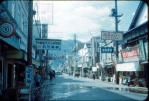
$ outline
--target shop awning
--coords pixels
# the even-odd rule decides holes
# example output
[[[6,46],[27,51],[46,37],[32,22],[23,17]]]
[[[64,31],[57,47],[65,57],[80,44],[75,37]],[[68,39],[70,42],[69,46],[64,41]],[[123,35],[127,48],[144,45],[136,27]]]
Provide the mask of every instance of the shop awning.
[[[82,67],[82,64],[78,64],[78,67]]]
[[[99,67],[92,67],[92,71],[97,71],[97,68]]]
[[[129,62],[131,63],[127,63],[117,64],[116,67],[116,71],[141,71],[141,69],[139,65],[139,62]]]
[[[144,61],[139,64],[148,64],[148,61]]]

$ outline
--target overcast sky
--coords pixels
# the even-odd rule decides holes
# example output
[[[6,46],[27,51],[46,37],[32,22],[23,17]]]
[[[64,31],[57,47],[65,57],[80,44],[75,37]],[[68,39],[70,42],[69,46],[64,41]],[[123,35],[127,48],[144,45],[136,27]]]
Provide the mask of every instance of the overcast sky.
[[[82,42],[86,42],[90,40],[92,36],[99,36],[101,32],[101,31],[105,30],[106,31],[110,30],[113,31],[115,30],[115,18],[109,16],[111,13],[111,9],[116,7],[115,6],[115,1],[75,1],[71,0],[73,1],[34,1],[34,8],[37,12],[35,19],[41,20],[42,25],[43,24],[49,24],[48,27],[48,38],[57,39],[67,40],[68,39],[74,39],[74,34],[78,35],[77,36],[77,40],[79,40]],[[119,1],[117,2],[118,14],[122,14],[123,12],[123,16],[118,19],[121,20],[118,25],[118,30],[121,31],[127,31],[129,27],[133,17],[139,4],[139,1]],[[38,6],[38,11],[37,9]]]

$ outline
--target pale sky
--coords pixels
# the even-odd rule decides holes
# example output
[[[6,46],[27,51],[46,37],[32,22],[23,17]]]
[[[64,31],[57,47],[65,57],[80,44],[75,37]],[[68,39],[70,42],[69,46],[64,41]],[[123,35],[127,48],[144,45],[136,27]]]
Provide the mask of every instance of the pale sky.
[[[57,39],[67,40],[68,39],[74,39],[74,34],[78,35],[77,36],[77,40],[79,40],[82,42],[86,42],[90,40],[92,36],[100,36],[101,31],[105,30],[106,31],[110,31],[108,30],[114,31],[115,29],[115,18],[113,17],[109,17],[112,8],[115,8],[115,1],[75,1],[71,0],[73,1],[34,1],[34,8],[37,12],[35,19],[38,20],[40,19],[42,24],[49,24],[48,27],[48,38]],[[120,1],[118,0],[117,2],[118,14],[122,14],[123,12],[123,16],[117,19],[121,20],[119,24],[118,25],[118,30],[121,31],[127,31],[138,6],[139,2],[140,1]],[[38,6],[38,11],[37,9]]]

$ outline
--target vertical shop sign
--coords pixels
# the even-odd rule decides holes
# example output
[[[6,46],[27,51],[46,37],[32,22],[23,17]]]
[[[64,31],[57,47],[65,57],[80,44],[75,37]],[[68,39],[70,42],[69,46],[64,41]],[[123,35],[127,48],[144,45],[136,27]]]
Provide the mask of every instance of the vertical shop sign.
[[[33,83],[33,66],[26,66],[26,72],[25,70],[26,74],[26,77],[25,75],[26,78],[25,77],[26,84],[26,86],[31,86]]]
[[[146,56],[147,61],[148,59],[148,42],[145,42],[144,44]]]
[[[140,59],[143,60],[145,60],[145,50],[144,45],[142,40],[139,40],[139,51],[141,55],[140,54]]]

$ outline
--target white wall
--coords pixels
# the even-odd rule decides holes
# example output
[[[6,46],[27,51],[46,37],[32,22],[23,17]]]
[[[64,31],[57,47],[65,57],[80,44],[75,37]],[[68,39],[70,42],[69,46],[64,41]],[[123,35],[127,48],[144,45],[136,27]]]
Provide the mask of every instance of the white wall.
[[[136,24],[136,26],[138,26],[143,23],[147,21],[148,19],[148,11],[147,13],[148,9],[147,11],[148,8],[146,3],[145,6],[141,9],[143,9],[141,12],[140,16],[139,17],[138,15],[139,19]]]

